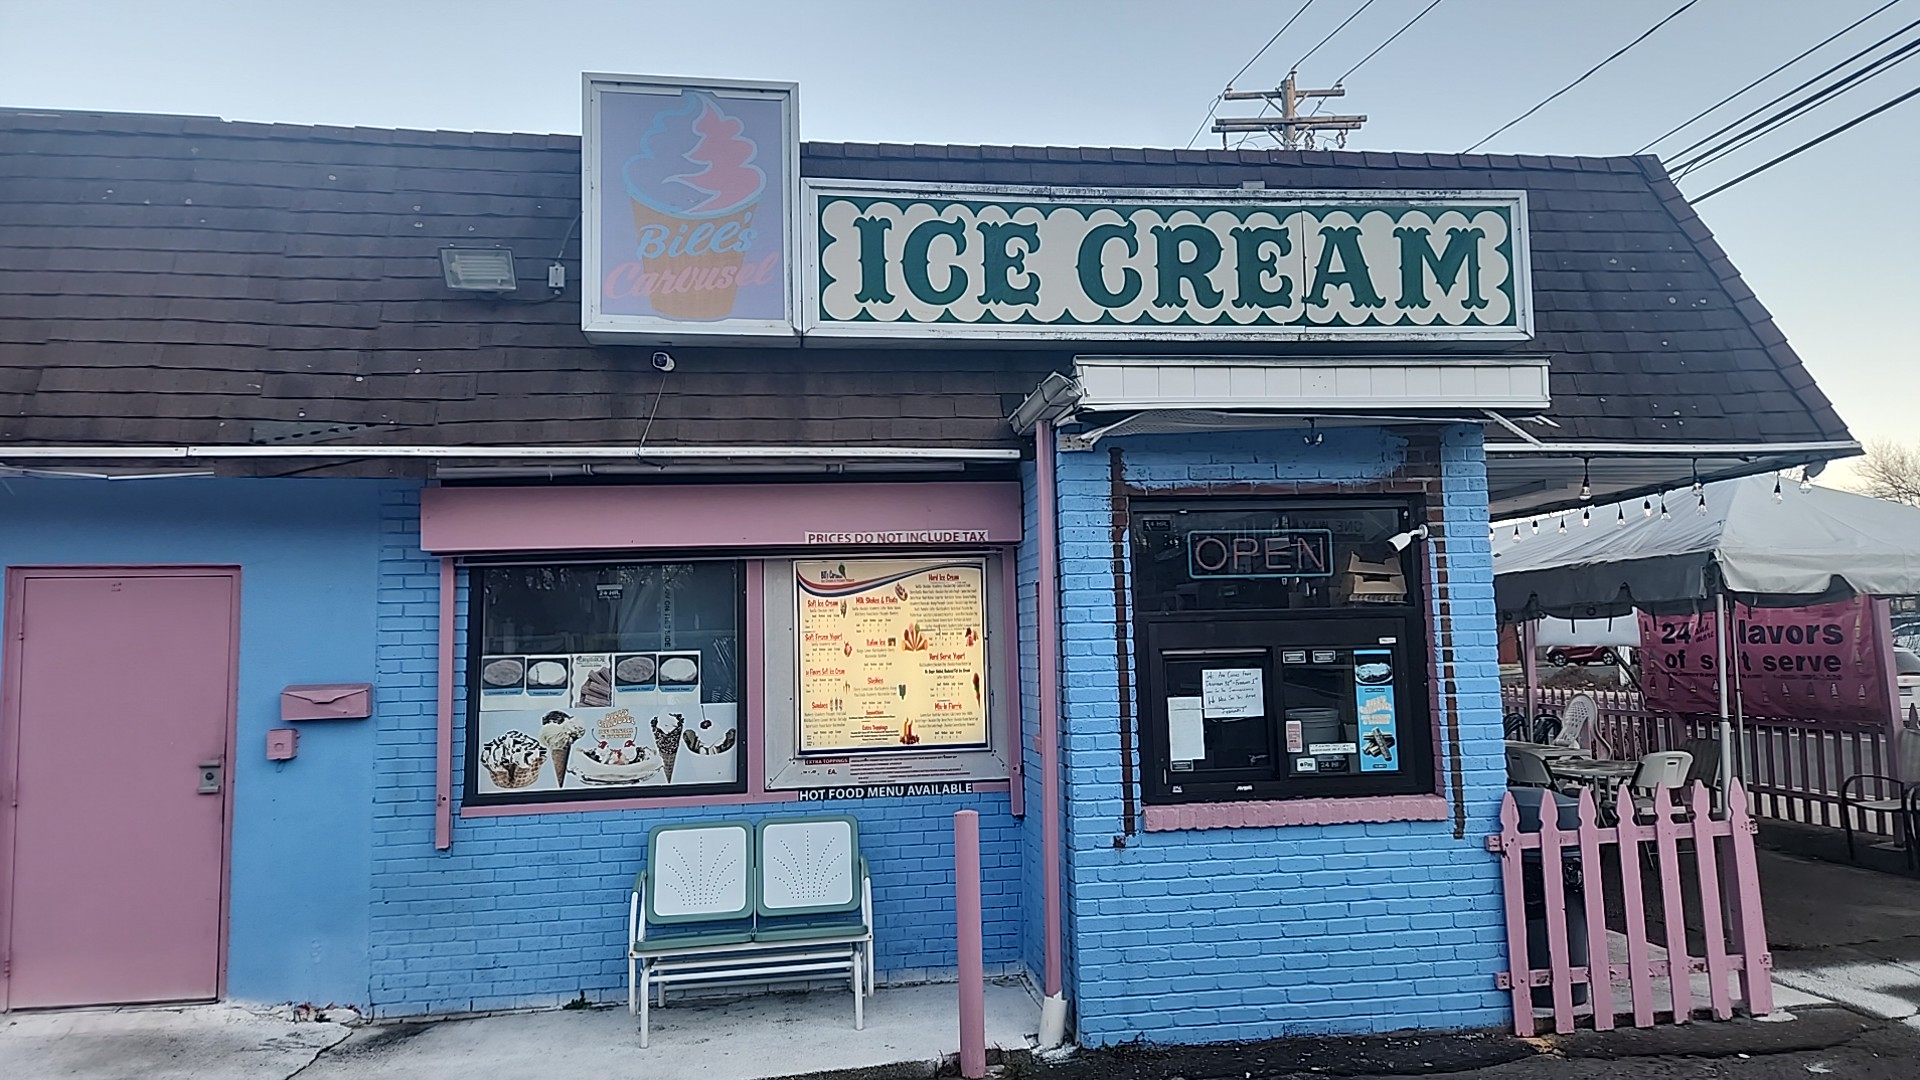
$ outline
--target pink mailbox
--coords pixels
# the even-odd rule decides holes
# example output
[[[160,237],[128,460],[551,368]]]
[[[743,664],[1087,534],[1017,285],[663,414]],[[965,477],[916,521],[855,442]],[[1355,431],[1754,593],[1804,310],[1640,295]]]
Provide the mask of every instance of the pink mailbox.
[[[372,687],[370,683],[290,685],[284,688],[280,696],[282,721],[357,719],[370,717],[372,709]]]

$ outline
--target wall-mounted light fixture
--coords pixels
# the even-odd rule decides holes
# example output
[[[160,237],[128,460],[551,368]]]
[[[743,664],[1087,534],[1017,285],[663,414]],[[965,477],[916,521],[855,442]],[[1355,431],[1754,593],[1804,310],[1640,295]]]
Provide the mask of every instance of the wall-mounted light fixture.
[[[516,291],[517,283],[512,252],[504,248],[477,248],[443,247],[440,252],[446,286],[451,290],[500,293]]]

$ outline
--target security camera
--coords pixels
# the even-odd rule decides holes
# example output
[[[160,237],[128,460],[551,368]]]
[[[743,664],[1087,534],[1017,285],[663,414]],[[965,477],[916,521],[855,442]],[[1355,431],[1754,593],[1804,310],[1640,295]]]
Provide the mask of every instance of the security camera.
[[[653,368],[662,372],[672,372],[676,366],[676,362],[673,356],[665,351],[655,351],[650,358]]]
[[[1422,524],[1409,531],[1399,533],[1390,537],[1387,542],[1396,553],[1404,551],[1415,539],[1426,540],[1429,534],[1427,526]]]

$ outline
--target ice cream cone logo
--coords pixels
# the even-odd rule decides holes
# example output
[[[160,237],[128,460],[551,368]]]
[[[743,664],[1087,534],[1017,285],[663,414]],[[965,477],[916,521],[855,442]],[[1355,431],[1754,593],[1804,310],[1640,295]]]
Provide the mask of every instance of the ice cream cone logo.
[[[753,221],[767,182],[766,173],[754,163],[760,152],[756,142],[743,134],[744,122],[726,112],[715,97],[688,91],[684,106],[658,114],[641,142],[641,152],[626,162],[624,170],[638,241],[637,255],[651,288],[646,292],[654,309],[662,315],[691,320],[716,320],[732,314],[739,286],[749,277],[760,278],[762,267],[742,265],[759,232]]]

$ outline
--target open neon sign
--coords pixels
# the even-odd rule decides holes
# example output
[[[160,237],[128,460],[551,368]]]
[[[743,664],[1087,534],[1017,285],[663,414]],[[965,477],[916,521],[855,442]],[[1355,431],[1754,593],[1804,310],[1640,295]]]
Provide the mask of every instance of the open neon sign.
[[[1190,578],[1325,578],[1333,575],[1333,532],[1325,529],[1199,530],[1186,534]]]

